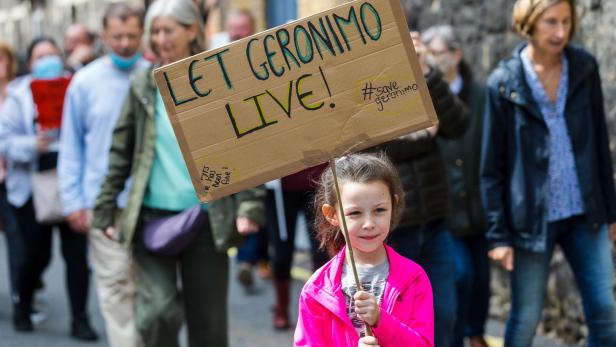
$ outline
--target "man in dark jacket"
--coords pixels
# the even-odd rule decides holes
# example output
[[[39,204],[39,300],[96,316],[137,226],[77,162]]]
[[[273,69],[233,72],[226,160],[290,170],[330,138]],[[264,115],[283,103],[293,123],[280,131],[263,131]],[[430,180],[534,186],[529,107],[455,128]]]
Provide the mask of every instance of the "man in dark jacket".
[[[426,50],[417,33],[411,33],[415,46],[439,120],[439,125],[412,133],[381,145],[376,148],[385,151],[398,170],[406,196],[406,208],[401,217],[400,226],[391,234],[390,243],[400,254],[417,262],[424,268],[432,284],[435,308],[435,347],[450,347],[454,326],[457,303],[455,289],[455,262],[452,239],[445,221],[449,211],[449,198],[445,167],[437,142],[437,137],[454,138],[462,136],[466,129],[469,117],[466,106],[450,92],[448,84],[443,80],[441,72],[429,66],[426,61]]]
[[[453,27],[449,25],[440,25],[429,28],[421,36],[426,45],[429,53],[443,73],[452,93],[456,94],[468,107],[470,112],[469,126],[463,137],[451,140],[442,138],[438,140],[446,166],[450,192],[451,212],[446,222],[454,238],[456,265],[456,279],[458,299],[458,306],[454,337],[451,347],[464,347],[464,336],[468,337],[470,347],[488,347],[484,337],[484,328],[488,313],[490,292],[489,285],[489,276],[490,272],[487,240],[485,236],[486,224],[480,193],[479,174],[484,106],[485,100],[484,87],[474,80],[470,68],[463,58],[462,42],[457,36]]]

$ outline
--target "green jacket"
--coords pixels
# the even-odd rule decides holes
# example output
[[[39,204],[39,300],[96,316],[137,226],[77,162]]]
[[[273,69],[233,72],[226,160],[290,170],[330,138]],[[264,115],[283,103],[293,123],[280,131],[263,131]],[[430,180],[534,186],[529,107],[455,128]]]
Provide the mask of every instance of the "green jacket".
[[[153,162],[156,133],[155,128],[155,102],[157,88],[152,75],[152,69],[146,69],[136,74],[133,80],[120,117],[115,127],[110,151],[108,172],[96,202],[94,210],[93,227],[103,229],[114,225],[117,197],[123,189],[126,180],[129,176],[133,180],[121,221],[122,239],[126,246],[131,246],[139,218]],[[241,236],[237,233],[235,222],[237,216],[248,217],[260,225],[264,225],[265,215],[264,200],[266,192],[263,187],[251,189],[208,203],[208,212],[215,243],[219,250],[225,250],[241,241]]]

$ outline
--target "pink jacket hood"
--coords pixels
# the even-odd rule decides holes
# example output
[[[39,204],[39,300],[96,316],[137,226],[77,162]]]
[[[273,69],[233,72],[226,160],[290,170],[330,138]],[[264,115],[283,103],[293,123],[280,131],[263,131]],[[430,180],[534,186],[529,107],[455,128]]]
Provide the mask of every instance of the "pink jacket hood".
[[[395,252],[392,248],[386,245],[390,268],[381,303],[381,317],[379,323],[373,327],[373,332],[381,347],[433,347],[433,312],[432,289],[426,273],[419,265]],[[299,301],[299,315],[295,332],[294,346],[299,347],[309,346],[314,347],[358,347],[359,337],[346,313],[344,295],[341,288],[342,267],[345,257],[345,247],[335,257],[314,273],[303,289]]]

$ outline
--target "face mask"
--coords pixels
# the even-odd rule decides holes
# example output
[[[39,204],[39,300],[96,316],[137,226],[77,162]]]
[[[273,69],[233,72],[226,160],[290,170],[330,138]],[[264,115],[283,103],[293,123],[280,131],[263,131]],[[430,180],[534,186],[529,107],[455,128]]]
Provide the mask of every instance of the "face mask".
[[[32,76],[36,79],[53,79],[57,78],[61,76],[63,72],[63,63],[60,57],[56,55],[44,57],[36,61],[33,65],[32,72]]]
[[[128,70],[132,69],[135,64],[139,61],[143,53],[139,52],[138,52],[131,57],[127,58],[122,57],[118,55],[113,52],[109,52],[109,55],[111,60],[116,67],[121,70]]]

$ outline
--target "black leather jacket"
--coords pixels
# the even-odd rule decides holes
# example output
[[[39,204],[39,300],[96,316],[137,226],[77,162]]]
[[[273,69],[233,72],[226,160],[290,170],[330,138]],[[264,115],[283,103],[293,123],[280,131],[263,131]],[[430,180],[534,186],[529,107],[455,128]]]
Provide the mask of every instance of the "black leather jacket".
[[[546,209],[549,152],[548,139],[548,128],[525,80],[520,53],[526,44],[516,48],[512,57],[501,62],[487,80],[487,100],[484,121],[481,172],[481,183],[482,197],[488,221],[488,237],[492,247],[513,245],[531,251],[539,252],[544,251],[547,232]],[[616,197],[608,137],[598,65],[595,59],[581,48],[566,46],[565,51],[570,67],[565,119],[573,150],[586,219],[596,230],[606,223],[616,222]]]

